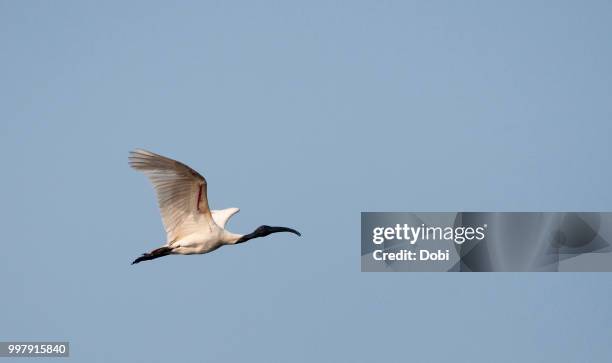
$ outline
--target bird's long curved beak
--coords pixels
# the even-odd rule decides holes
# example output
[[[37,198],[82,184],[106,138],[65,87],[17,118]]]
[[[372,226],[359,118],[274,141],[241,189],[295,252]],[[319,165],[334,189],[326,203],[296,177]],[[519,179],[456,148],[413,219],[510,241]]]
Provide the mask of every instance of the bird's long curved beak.
[[[270,233],[285,232],[287,232],[295,234],[299,236],[301,236],[301,233],[294,229],[286,227],[270,227]]]

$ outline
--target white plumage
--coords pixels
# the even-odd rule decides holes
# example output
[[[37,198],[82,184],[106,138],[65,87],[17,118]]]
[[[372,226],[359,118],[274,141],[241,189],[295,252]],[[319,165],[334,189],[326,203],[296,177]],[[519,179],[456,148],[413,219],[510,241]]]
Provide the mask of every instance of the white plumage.
[[[131,152],[129,158],[129,163],[131,167],[144,173],[152,183],[156,191],[160,210],[163,222],[167,235],[167,241],[165,245],[139,257],[132,264],[172,254],[203,254],[213,251],[222,246],[245,242],[254,238],[266,236],[272,233],[281,232],[288,232],[300,235],[296,230],[285,227],[260,226],[252,233],[245,235],[235,234],[226,230],[225,226],[230,217],[238,212],[239,208],[232,208],[211,211],[208,204],[207,193],[207,181],[203,176],[188,166],[180,162],[145,150],[138,149]]]

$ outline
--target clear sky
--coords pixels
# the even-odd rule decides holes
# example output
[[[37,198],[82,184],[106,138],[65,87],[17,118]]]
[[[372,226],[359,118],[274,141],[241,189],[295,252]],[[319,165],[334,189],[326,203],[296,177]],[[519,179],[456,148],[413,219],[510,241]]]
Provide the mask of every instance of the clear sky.
[[[0,6],[0,135],[2,248],[0,254],[0,340],[70,340],[74,362],[362,362],[385,361],[443,362],[612,362],[612,274],[562,273],[454,274],[360,273],[360,211],[612,211],[612,70],[612,4],[608,1],[517,1],[187,2],[1,1]],[[296,227],[304,237],[280,234],[202,256],[172,256],[131,267],[130,261],[166,241],[152,189],[145,177],[127,167],[127,152],[139,146],[186,162],[208,178],[211,208],[241,207],[227,227],[243,234],[262,224]]]

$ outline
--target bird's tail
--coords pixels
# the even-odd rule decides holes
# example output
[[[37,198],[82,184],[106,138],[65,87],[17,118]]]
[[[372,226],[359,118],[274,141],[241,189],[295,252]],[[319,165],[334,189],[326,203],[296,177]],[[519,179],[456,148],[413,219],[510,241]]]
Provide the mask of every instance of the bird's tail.
[[[171,254],[172,248],[164,246],[156,249],[148,253],[145,253],[141,256],[136,259],[132,262],[132,265],[144,261],[152,260],[161,257]]]

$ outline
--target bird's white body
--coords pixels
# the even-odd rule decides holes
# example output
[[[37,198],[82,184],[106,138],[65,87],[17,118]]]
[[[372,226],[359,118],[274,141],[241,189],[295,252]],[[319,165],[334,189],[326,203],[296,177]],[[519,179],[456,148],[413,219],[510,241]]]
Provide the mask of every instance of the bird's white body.
[[[144,254],[132,263],[136,263],[171,254],[189,255],[194,254],[203,254],[216,250],[222,246],[245,242],[250,239],[265,236],[277,232],[289,232],[299,235],[297,231],[284,227],[261,226],[254,232],[248,235],[241,235],[227,231],[225,227],[230,217],[238,212],[239,208],[231,208],[220,210],[209,210],[207,195],[207,182],[204,177],[183,163],[145,150],[135,150],[130,155],[129,160],[130,166],[148,176],[157,192],[158,202],[167,237],[165,246]]]
[[[231,233],[224,228],[230,217],[240,210],[237,208],[230,208],[218,211],[211,211],[213,223],[207,223],[203,221],[197,224],[202,228],[175,241],[168,241],[166,245],[173,248],[173,254],[203,254],[214,251],[224,245],[234,244],[242,235]]]

